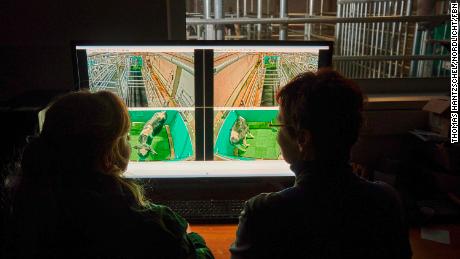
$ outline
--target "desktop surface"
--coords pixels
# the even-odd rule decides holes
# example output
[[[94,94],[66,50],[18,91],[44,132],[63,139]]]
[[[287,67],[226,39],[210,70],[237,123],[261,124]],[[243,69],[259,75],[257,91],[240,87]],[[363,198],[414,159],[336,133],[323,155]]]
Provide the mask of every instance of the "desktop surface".
[[[422,238],[420,228],[414,228],[410,229],[410,241],[413,255],[412,259],[458,259],[460,255],[460,225],[456,224],[447,224],[445,225],[436,225],[429,227],[432,229],[444,231],[448,231],[450,239],[450,244],[445,244],[429,240]],[[192,224],[191,227],[192,231],[198,233],[202,236],[213,253],[216,259],[230,258],[229,248],[234,241],[236,236],[237,224]]]

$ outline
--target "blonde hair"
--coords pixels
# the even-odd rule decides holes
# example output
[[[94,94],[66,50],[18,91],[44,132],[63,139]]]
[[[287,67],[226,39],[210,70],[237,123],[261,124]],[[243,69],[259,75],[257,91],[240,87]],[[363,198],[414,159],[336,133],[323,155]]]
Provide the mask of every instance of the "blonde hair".
[[[39,138],[41,143],[49,147],[59,159],[58,168],[54,167],[55,171],[70,171],[76,174],[83,174],[87,172],[98,172],[113,177],[119,184],[130,192],[138,205],[143,206],[147,204],[143,188],[133,181],[122,176],[127,167],[129,161],[130,149],[127,137],[130,127],[130,119],[128,111],[121,98],[109,91],[101,91],[94,93],[86,91],[68,93],[52,103],[46,113],[42,131]],[[78,164],[74,161],[78,157]]]

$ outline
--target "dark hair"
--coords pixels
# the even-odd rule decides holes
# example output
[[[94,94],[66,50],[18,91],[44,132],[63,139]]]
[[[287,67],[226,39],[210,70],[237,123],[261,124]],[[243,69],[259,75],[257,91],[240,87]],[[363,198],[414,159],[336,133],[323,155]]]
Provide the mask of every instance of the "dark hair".
[[[321,160],[327,160],[348,159],[351,147],[357,141],[362,123],[363,96],[361,90],[353,81],[346,78],[331,69],[319,69],[316,73],[308,72],[299,75],[292,80],[277,93],[277,100],[284,112],[283,117],[285,123],[291,127],[290,134],[298,134],[300,130],[305,129],[311,132],[313,145],[315,152],[316,159]]]

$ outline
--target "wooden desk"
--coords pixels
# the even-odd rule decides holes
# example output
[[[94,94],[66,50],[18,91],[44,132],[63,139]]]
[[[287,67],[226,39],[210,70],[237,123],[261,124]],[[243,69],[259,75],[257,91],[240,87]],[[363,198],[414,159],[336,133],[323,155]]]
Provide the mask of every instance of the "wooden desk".
[[[214,225],[192,225],[191,227],[192,231],[200,234],[205,240],[208,246],[213,253],[216,259],[224,258],[226,259],[230,258],[229,247],[234,242],[236,234],[237,225],[233,224],[216,224]]]
[[[460,259],[460,225],[439,225],[432,227],[435,229],[448,230],[450,234],[450,245],[443,244],[428,240],[421,239],[421,232],[419,228],[410,229],[410,237],[413,254],[413,259]],[[237,226],[233,224],[217,224],[215,225],[191,225],[192,231],[196,232],[203,236],[214,255],[217,259],[230,258],[230,254],[228,249],[234,240]]]
[[[427,240],[421,238],[421,232],[420,228],[411,229],[410,233],[411,245],[413,253],[413,259],[420,259],[460,259],[460,225],[455,225],[438,225],[429,228],[439,230],[445,230],[449,231],[450,239],[450,243],[449,245]]]

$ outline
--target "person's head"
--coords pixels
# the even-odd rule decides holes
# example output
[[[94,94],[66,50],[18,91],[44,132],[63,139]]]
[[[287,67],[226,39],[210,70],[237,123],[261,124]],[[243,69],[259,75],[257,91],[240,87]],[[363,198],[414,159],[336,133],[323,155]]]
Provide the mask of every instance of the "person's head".
[[[68,170],[74,168],[79,170],[98,171],[110,174],[119,174],[125,170],[129,161],[130,149],[129,144],[127,140],[130,127],[130,118],[126,107],[121,99],[113,93],[106,91],[101,91],[96,93],[86,92],[74,92],[63,96],[57,99],[49,108],[46,112],[45,119],[39,139],[58,153],[63,161],[62,165]]]
[[[352,81],[329,69],[320,69],[317,73],[310,72],[304,73],[297,76],[278,92],[277,99],[280,106],[279,120],[282,125],[278,137],[284,159],[290,164],[304,160],[315,160],[329,162],[349,159],[351,148],[358,138],[362,122],[363,96],[358,86]]]
[[[143,202],[142,191],[134,184],[122,178],[122,174],[126,169],[129,161],[130,151],[129,139],[130,120],[128,111],[123,101],[116,95],[108,91],[102,91],[94,93],[81,91],[70,93],[60,97],[50,105],[46,113],[41,133],[25,150],[22,161],[22,173],[24,177],[43,178],[75,179],[80,177],[86,179],[93,179],[95,174],[105,174],[112,177],[131,190],[135,198],[139,203]]]

